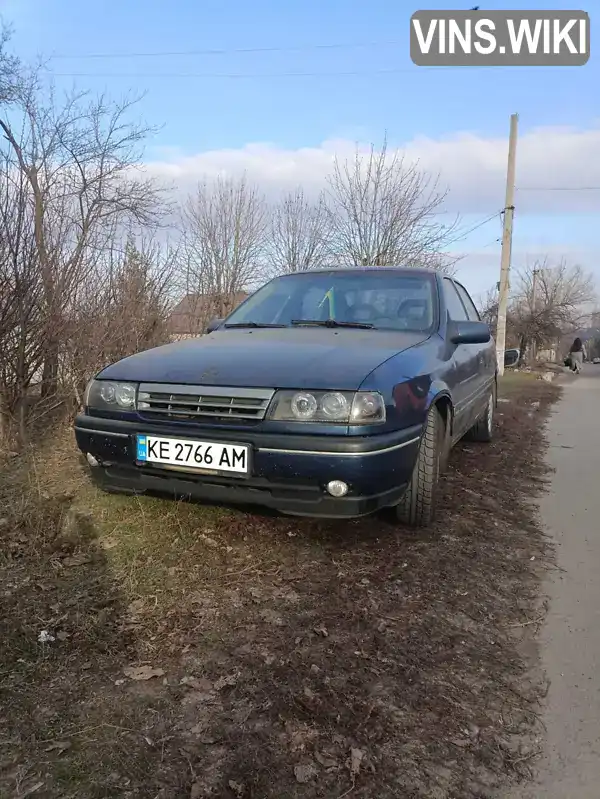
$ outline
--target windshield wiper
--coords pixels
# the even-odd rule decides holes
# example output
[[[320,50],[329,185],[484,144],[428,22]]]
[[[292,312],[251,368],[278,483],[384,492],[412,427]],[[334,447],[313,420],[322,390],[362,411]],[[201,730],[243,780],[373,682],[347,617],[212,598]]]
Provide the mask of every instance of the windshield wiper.
[[[353,322],[341,322],[333,319],[319,320],[309,320],[298,319],[290,321],[293,326],[322,326],[332,328],[343,327],[350,328],[371,329],[375,326],[369,323]]]
[[[251,322],[243,322],[223,325],[226,328],[285,328],[287,325],[275,324],[260,323],[249,321]]]

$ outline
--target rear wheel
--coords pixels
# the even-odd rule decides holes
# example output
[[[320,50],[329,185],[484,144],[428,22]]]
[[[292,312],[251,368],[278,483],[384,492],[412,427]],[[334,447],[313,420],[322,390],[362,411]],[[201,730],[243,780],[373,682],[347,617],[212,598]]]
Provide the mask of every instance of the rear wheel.
[[[496,385],[495,382],[488,400],[485,411],[468,433],[469,439],[473,441],[488,443],[492,441],[493,437],[493,425],[494,413],[496,405]]]
[[[396,508],[396,516],[398,521],[407,526],[414,528],[421,528],[429,526],[435,518],[439,479],[446,437],[445,430],[445,425],[438,409],[434,406],[430,410],[427,418],[416,461],[410,481],[402,500]]]

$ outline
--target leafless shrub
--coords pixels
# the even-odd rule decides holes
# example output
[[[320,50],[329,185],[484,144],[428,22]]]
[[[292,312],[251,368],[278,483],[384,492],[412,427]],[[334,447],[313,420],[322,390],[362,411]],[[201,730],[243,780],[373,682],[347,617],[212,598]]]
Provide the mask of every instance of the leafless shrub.
[[[5,439],[17,428],[20,438],[25,439],[26,415],[32,403],[38,405],[38,413],[58,402],[65,387],[59,385],[69,358],[68,340],[85,338],[74,322],[82,312],[79,303],[85,292],[98,290],[98,273],[103,267],[104,254],[115,236],[134,224],[141,229],[158,225],[166,206],[160,189],[139,171],[143,142],[150,129],[129,122],[135,102],[129,99],[114,103],[105,97],[73,92],[65,96],[39,89],[37,73],[25,71],[16,60],[3,57],[3,41],[0,36],[0,103],[0,179],[0,433]],[[31,391],[39,383],[39,396]]]
[[[20,127],[6,116],[0,120],[0,126],[6,139],[5,158],[10,161],[9,169],[26,177],[28,200],[33,208],[33,229],[41,281],[45,324],[42,384],[41,389],[43,398],[55,394],[57,386],[61,342],[64,338],[72,300],[94,264],[94,253],[101,252],[114,225],[135,222],[142,225],[154,223],[160,208],[160,195],[153,183],[136,172],[135,167],[141,156],[140,146],[149,131],[126,121],[133,105],[131,100],[111,104],[104,97],[92,98],[84,93],[74,93],[59,101],[53,92],[46,101],[33,83],[21,93],[16,104],[21,113]]]
[[[74,399],[80,404],[85,384],[101,368],[128,355],[169,342],[168,315],[172,302],[171,293],[176,251],[158,244],[151,236],[136,243],[130,238],[122,248],[118,241],[111,244],[101,261],[94,265],[94,280],[86,281],[78,294],[76,306],[69,320],[72,332],[65,344],[62,362],[61,385],[70,387]]]

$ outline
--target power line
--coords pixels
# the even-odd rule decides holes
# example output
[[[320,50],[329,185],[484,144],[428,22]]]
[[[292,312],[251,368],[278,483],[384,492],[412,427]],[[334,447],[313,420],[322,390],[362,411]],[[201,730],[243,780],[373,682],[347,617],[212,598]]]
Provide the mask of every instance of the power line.
[[[442,68],[436,67],[426,68],[396,68],[366,71],[362,70],[343,71],[285,72],[259,73],[192,73],[188,72],[178,73],[74,73],[51,72],[56,77],[85,77],[142,79],[146,78],[161,79],[185,79],[189,78],[204,79],[252,79],[302,77],[324,77],[371,76],[387,74],[415,74],[420,69],[437,71]]]
[[[462,252],[456,253],[460,258],[465,258],[471,256],[476,256],[480,254],[481,250],[488,248],[492,246],[501,242],[501,238],[497,238],[483,245],[476,250],[471,250],[466,252]]]
[[[401,46],[403,42],[393,41],[380,42],[334,43],[301,45],[297,46],[226,48],[180,51],[130,52],[118,53],[58,54],[49,57],[54,60],[101,59],[124,58],[182,57],[187,56],[202,56],[255,53],[302,52],[320,50],[356,49],[377,48],[388,46]]]
[[[578,187],[517,187],[516,191],[536,191],[540,192],[549,191],[600,191],[600,186],[582,186]]]
[[[499,217],[501,212],[497,211],[492,215],[480,222],[475,225],[463,233],[460,234],[453,239],[452,238],[449,242],[445,242],[445,246],[448,246],[459,241],[463,240],[471,234],[480,228],[484,226],[493,220]]]
[[[449,254],[457,257],[463,259],[469,257],[473,257],[481,255],[481,251],[488,248],[492,245],[500,242],[500,239],[488,243],[475,250],[461,251],[453,251]],[[490,264],[488,268],[496,268],[494,264]]]
[[[462,254],[464,255],[477,255],[481,250],[485,250],[489,247],[493,247],[495,243],[499,245],[502,240],[502,236],[496,239],[493,239],[486,244],[483,244],[475,250],[471,250],[468,252]]]
[[[193,73],[189,72],[173,73],[105,73],[85,72],[81,73],[57,72],[51,71],[51,74],[57,77],[88,78],[116,78],[139,79],[149,78],[156,79],[250,79],[302,77],[329,77],[366,76],[387,74],[414,73],[414,69],[399,69],[394,68],[388,69],[367,71],[361,70],[329,72],[325,71],[303,72],[242,73]]]
[[[501,243],[502,238],[500,237],[494,239],[486,244],[482,245],[480,249],[482,249],[487,248],[496,244]]]
[[[469,67],[458,66],[397,68],[374,70],[330,71],[288,72],[249,73],[197,73],[191,72],[149,73],[145,72],[131,73],[119,73],[111,72],[107,73],[85,72],[56,72],[52,70],[46,71],[55,77],[84,78],[165,79],[257,79],[307,77],[333,77],[370,76],[400,74],[409,74],[413,76],[424,73],[467,69],[471,72],[478,70],[508,69],[510,67],[499,67],[493,66]]]

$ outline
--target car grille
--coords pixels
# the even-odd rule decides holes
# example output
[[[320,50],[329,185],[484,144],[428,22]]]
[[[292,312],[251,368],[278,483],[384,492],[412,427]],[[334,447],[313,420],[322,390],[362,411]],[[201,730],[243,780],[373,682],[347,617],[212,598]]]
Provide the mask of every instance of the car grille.
[[[165,418],[176,420],[195,420],[201,418],[232,421],[236,419],[258,421],[264,419],[269,404],[275,392],[271,389],[155,384],[141,384],[138,393],[137,410],[143,416]]]

